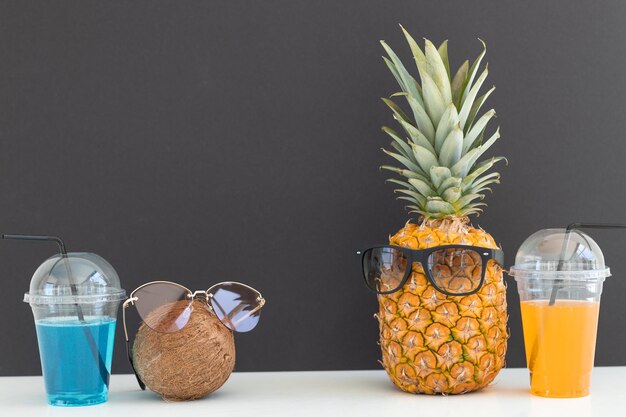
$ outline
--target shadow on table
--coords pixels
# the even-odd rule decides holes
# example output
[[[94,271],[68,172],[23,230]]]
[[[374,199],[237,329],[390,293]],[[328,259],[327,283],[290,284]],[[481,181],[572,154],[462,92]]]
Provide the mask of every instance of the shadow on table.
[[[110,394],[109,401],[118,404],[130,404],[135,405],[141,403],[151,403],[180,404],[201,401],[210,401],[211,399],[215,399],[229,397],[231,393],[219,390],[208,395],[206,397],[195,400],[180,401],[164,399],[156,393],[146,388],[146,391],[134,390],[116,391]]]

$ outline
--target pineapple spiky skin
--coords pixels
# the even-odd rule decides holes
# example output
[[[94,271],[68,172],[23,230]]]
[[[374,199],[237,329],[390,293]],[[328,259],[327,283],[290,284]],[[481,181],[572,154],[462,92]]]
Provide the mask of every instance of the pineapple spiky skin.
[[[508,337],[505,286],[501,267],[490,260],[486,270],[484,284],[477,293],[466,296],[447,296],[437,291],[426,278],[421,265],[414,264],[411,274],[403,288],[393,293],[378,295],[379,309],[377,316],[379,321],[382,362],[390,378],[397,387],[406,392],[430,394],[459,394],[483,388],[492,381],[504,365]],[[449,221],[428,222],[418,225],[409,223],[390,238],[390,244],[415,249],[423,249],[439,245],[456,244],[498,248],[494,240],[486,231],[469,226],[463,218]]]

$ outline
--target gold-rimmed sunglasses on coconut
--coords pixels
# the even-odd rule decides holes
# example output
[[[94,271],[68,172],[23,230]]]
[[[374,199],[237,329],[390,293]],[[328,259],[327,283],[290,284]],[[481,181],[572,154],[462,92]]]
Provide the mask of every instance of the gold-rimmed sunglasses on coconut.
[[[126,309],[131,305],[135,306],[143,322],[152,330],[163,333],[172,333],[181,330],[189,321],[193,307],[193,300],[203,301],[208,309],[215,314],[225,327],[236,332],[247,332],[256,327],[260,318],[260,312],[266,301],[256,289],[242,283],[230,281],[217,283],[206,290],[192,291],[182,285],[168,281],[154,281],[142,285],[133,291],[123,305],[123,322],[128,358],[141,389],[145,391],[145,385],[137,373],[133,362],[126,322]]]

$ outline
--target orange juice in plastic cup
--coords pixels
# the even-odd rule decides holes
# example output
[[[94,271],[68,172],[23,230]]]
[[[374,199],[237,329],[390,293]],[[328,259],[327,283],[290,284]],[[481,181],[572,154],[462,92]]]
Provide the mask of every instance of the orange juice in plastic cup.
[[[599,303],[594,301],[566,300],[557,300],[553,305],[549,305],[549,300],[522,301],[521,307],[527,363],[530,372],[531,392],[536,395],[550,397],[579,397],[588,395],[594,358],[599,307]]]
[[[600,300],[604,279],[610,275],[609,268],[605,267],[602,252],[593,239],[579,230],[553,229],[544,229],[530,236],[522,245],[517,254],[515,266],[511,267],[510,274],[515,277],[520,297],[524,340],[532,394],[546,397],[569,398],[587,396],[590,391],[591,374],[593,368]]]

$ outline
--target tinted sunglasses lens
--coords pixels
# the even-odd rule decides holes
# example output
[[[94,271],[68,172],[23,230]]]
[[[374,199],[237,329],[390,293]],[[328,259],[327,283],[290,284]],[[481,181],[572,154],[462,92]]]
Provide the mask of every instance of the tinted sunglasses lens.
[[[137,290],[134,295],[138,299],[134,302],[138,312],[144,323],[152,329],[159,332],[166,333],[176,332],[184,327],[189,320],[192,309],[190,295],[189,291],[177,285],[169,283],[151,283]]]
[[[214,287],[211,290],[210,304],[217,316],[225,326],[232,330],[239,332],[247,332],[253,329],[259,323],[261,309],[260,300],[260,294],[253,289],[238,283],[224,283]]]
[[[406,255],[401,250],[391,247],[381,247],[379,248],[372,248],[365,251],[363,258],[363,271],[368,287],[374,291],[379,292],[388,292],[393,291],[399,288],[404,278],[407,266],[407,262]]]
[[[482,257],[476,250],[459,247],[438,250],[431,253],[428,259],[428,266],[432,278],[436,286],[441,290],[450,294],[458,294],[467,293],[475,290],[479,287],[482,277]]]

